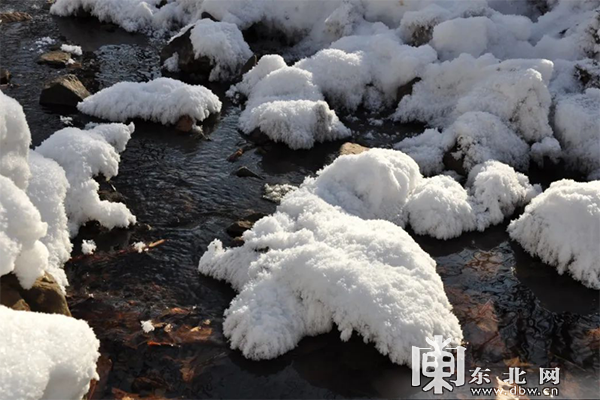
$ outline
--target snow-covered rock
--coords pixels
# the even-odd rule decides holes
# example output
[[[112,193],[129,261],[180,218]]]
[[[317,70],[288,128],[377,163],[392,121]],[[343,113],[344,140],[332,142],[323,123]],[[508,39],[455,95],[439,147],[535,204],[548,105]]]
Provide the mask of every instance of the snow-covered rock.
[[[211,114],[220,112],[222,104],[216,95],[206,88],[199,85],[191,85],[169,78],[158,78],[152,81],[142,83],[130,82],[121,82],[100,91],[80,102],[76,108],[83,113],[112,121],[124,122],[134,118],[138,118],[164,124],[175,124],[181,117],[188,116],[197,121],[203,121]]]
[[[16,311],[0,306],[0,390],[0,399],[23,400],[54,399],[79,400],[87,393],[91,379],[99,379],[96,371],[96,363],[99,357],[99,342],[86,322],[62,315],[20,311]]]
[[[10,179],[0,174],[0,276],[14,272],[23,288],[27,289],[31,288],[37,278],[42,275],[48,264],[48,250],[41,240],[47,233],[47,224],[42,221],[39,211],[32,203],[25,192],[21,189]]]
[[[541,258],[543,262],[556,267],[560,274],[567,272],[575,279],[582,282],[585,286],[600,290],[600,248],[598,244],[600,240],[600,180],[584,183],[569,180],[563,180],[552,183],[550,187],[528,205],[523,214],[509,225],[508,231],[512,239],[516,241],[529,253]]]
[[[29,179],[31,175],[28,163],[28,157],[29,147],[31,143],[31,136],[23,109],[19,103],[14,99],[0,92],[0,175],[4,175],[12,180],[16,186],[22,189],[26,189]]]
[[[71,236],[76,236],[80,226],[91,220],[97,221],[106,228],[111,229],[115,227],[126,227],[136,222],[135,218],[124,204],[100,200],[98,193],[99,184],[92,178],[100,173],[107,179],[117,175],[120,158],[119,152],[123,151],[134,129],[133,124],[128,125],[120,124],[105,124],[86,130],[81,130],[77,128],[65,128],[56,132],[35,149],[36,152],[55,161],[64,169],[69,185],[65,201],[69,229]]]
[[[567,165],[571,169],[595,176],[600,176],[600,89],[594,88],[588,88],[585,93],[561,97],[557,102],[555,114],[556,135],[564,150],[563,156]]]
[[[63,268],[64,263],[69,260],[72,249],[68,227],[68,222],[65,207],[65,201],[69,185],[64,169],[56,162],[43,156],[35,151],[30,151],[29,156],[29,163],[32,174],[27,191],[27,195],[33,204],[40,212],[41,220],[48,225],[47,233],[39,240],[47,247],[49,254],[47,272],[50,273],[63,290],[69,284]]]

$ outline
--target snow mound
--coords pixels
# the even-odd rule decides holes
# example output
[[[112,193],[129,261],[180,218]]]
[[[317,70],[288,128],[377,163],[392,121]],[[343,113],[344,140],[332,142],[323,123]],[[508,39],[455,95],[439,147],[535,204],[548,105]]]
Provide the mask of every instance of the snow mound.
[[[215,22],[209,19],[201,19],[191,28],[190,37],[196,59],[202,57],[206,57],[211,61],[212,69],[209,77],[209,81],[226,80],[231,79],[235,77],[246,62],[253,54],[244,39],[241,32],[236,25],[225,22]]]
[[[37,278],[47,269],[48,261],[48,251],[46,247],[40,240],[47,234],[47,224],[42,222],[40,213],[27,196],[12,180],[0,174],[0,276],[14,272],[23,288],[27,289],[31,288]]]
[[[0,174],[11,179],[19,188],[26,189],[31,174],[29,169],[28,158],[29,147],[31,143],[31,136],[23,109],[17,101],[7,96],[0,92]]]
[[[551,98],[547,86],[554,66],[549,60],[511,60],[500,62],[492,56],[488,54],[477,59],[467,54],[461,54],[458,58],[438,64],[428,65],[422,75],[423,80],[415,84],[412,94],[402,98],[394,115],[395,119],[405,122],[416,120],[426,122],[436,127],[446,128],[458,117],[468,111],[484,111],[496,116],[512,129],[524,140],[530,143],[540,141],[544,138],[553,136],[548,120]]]
[[[83,113],[112,121],[124,122],[134,118],[138,118],[164,124],[175,124],[182,116],[189,116],[197,121],[204,121],[210,114],[220,112],[222,104],[216,95],[206,88],[199,85],[191,85],[169,78],[158,78],[151,81],[142,83],[128,82],[120,82],[93,95],[88,97],[78,104],[77,109]]]
[[[257,222],[253,229],[244,234],[245,246],[233,249],[224,249],[218,240],[211,243],[198,264],[201,273],[230,282],[239,293],[225,313],[224,331],[233,349],[240,349],[245,357],[257,360],[274,358],[294,348],[302,337],[329,332],[336,323],[342,340],[348,340],[355,331],[395,363],[411,365],[411,347],[424,344],[425,338],[437,334],[460,341],[462,334],[457,318],[453,315],[440,278],[435,271],[435,263],[403,229],[387,221],[361,219],[325,202],[305,187],[286,196],[276,213]]]
[[[82,49],[80,46],[64,44],[62,44],[60,48],[63,51],[67,52],[76,56],[80,56],[83,54]]]
[[[124,204],[105,201],[101,201],[98,194],[99,185],[92,177],[102,174],[107,180],[118,174],[118,166],[120,159],[119,152],[124,150],[125,145],[134,129],[133,123],[128,126],[121,124],[103,124],[88,130],[81,130],[77,128],[65,128],[56,132],[42,143],[35,151],[47,158],[54,160],[64,169],[70,186],[67,192],[65,201],[69,230],[72,236],[76,235],[80,226],[91,220],[97,221],[106,228],[125,227],[136,222],[135,218]]]
[[[97,246],[94,240],[83,240],[81,244],[81,250],[84,255],[93,255],[97,248]]]
[[[308,178],[302,185],[330,204],[338,206],[347,213],[358,216],[364,219],[382,219],[402,223],[402,209],[408,198],[422,178],[418,165],[408,156],[398,151],[382,149],[372,149],[361,154],[342,156],[319,172],[316,178]]]
[[[282,67],[268,74],[254,85],[249,95],[245,110],[240,114],[239,127],[244,133],[249,134],[258,129],[274,141],[283,142],[293,149],[312,148],[315,142],[334,140],[350,136],[351,132],[340,122],[335,112],[330,109],[318,87],[312,81],[312,74],[307,71],[293,67]],[[249,87],[256,76],[263,70],[259,63],[255,68],[245,75],[241,87]]]
[[[68,222],[64,203],[69,189],[69,183],[62,167],[54,161],[44,157],[35,151],[30,151],[29,156],[29,163],[32,174],[27,190],[27,194],[32,203],[39,211],[43,222],[47,223],[48,227],[47,233],[40,240],[47,248],[49,253],[47,270],[54,278],[63,290],[69,284],[63,268],[64,263],[69,260],[72,249],[68,227]]]
[[[516,172],[509,166],[496,161],[488,161],[474,167],[469,175],[465,189],[449,176],[441,175],[421,180],[421,184],[412,192],[406,203],[404,211],[408,223],[417,234],[426,234],[436,238],[444,240],[460,236],[464,232],[476,230],[483,231],[490,226],[500,223],[508,216],[512,215],[517,207],[523,206],[539,193],[539,187],[531,185],[525,175]]]
[[[79,400],[87,393],[91,379],[99,379],[96,371],[96,363],[99,357],[99,342],[86,322],[61,315],[55,315],[21,311],[15,311],[0,305],[0,335],[2,342],[0,349],[0,399],[27,400],[52,399]]]
[[[589,174],[600,173],[600,89],[594,88],[589,88],[584,93],[561,97],[557,103],[555,117],[556,135],[564,150],[563,156],[568,168]]]
[[[550,187],[528,205],[523,214],[509,225],[508,231],[512,239],[516,241],[529,253],[541,258],[543,262],[555,266],[560,274],[567,272],[575,279],[582,282],[587,287],[600,290],[600,251],[598,245],[600,241],[600,181],[582,183],[569,180],[563,180],[552,183]]]

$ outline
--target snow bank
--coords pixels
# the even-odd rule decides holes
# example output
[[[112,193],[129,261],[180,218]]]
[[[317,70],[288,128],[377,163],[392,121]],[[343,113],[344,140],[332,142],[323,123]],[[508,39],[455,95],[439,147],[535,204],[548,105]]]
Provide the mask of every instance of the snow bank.
[[[128,126],[121,124],[106,124],[97,126],[88,130],[81,130],[77,128],[65,128],[56,132],[35,149],[40,154],[55,161],[64,169],[70,186],[67,192],[65,201],[69,230],[72,236],[76,235],[80,226],[91,220],[97,221],[103,226],[109,229],[116,227],[125,227],[136,222],[135,218],[124,204],[105,201],[101,201],[98,195],[99,184],[92,177],[101,174],[107,179],[117,175],[120,158],[119,152],[123,151],[134,129],[133,123]]]
[[[231,79],[237,76],[242,67],[253,54],[244,39],[241,32],[236,25],[224,22],[215,22],[209,19],[203,19],[195,23],[191,29],[190,38],[196,59],[202,57],[206,57],[211,61],[212,69],[209,77],[209,81],[226,80]]]
[[[189,116],[198,121],[204,121],[210,114],[220,112],[222,105],[218,97],[205,87],[198,85],[191,85],[169,78],[158,78],[152,81],[143,83],[127,82],[121,82],[104,89],[80,102],[77,107],[83,113],[108,120],[123,122],[135,118],[139,118],[164,124],[175,124],[182,116]]]
[[[563,158],[570,169],[581,171],[587,174],[599,176],[600,170],[600,89],[589,88],[582,94],[561,97],[557,102],[555,116],[556,135],[564,150]]]
[[[569,180],[562,180],[553,183],[546,191],[536,198],[525,208],[525,212],[508,226],[508,231],[512,239],[517,241],[528,253],[541,258],[543,262],[555,266],[560,274],[567,272],[588,287],[600,290],[600,254],[598,244],[600,240],[600,181],[582,183]]]
[[[90,327],[83,321],[61,315],[54,315],[12,310],[0,305],[0,337],[2,338],[0,348],[0,398],[20,400],[53,399],[79,400],[87,393],[91,379],[99,379],[96,371],[96,363],[99,357],[99,343]]]
[[[44,157],[35,151],[30,151],[29,156],[29,163],[32,174],[27,190],[27,194],[33,205],[39,210],[42,221],[48,224],[47,234],[40,239],[49,251],[47,272],[51,274],[63,290],[69,284],[63,268],[64,263],[69,260],[72,249],[68,227],[68,222],[65,207],[65,201],[69,187],[69,183],[62,167],[52,160]]]
[[[29,169],[28,160],[29,147],[31,143],[31,136],[24,112],[20,104],[15,100],[7,96],[0,92],[0,174],[11,179],[19,189],[26,189],[31,174]]]
[[[26,193],[22,190],[10,179],[0,174],[0,276],[14,272],[23,288],[27,289],[31,288],[37,278],[42,275],[48,264],[48,250],[40,239],[46,235],[47,224],[42,222],[40,214],[36,207],[32,204]]]

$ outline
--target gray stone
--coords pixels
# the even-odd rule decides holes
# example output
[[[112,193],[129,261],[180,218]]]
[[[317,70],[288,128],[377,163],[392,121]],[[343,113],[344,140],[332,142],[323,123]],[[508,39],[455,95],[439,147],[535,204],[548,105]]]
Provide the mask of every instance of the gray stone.
[[[63,106],[76,107],[77,103],[90,96],[89,92],[84,86],[78,78],[74,75],[69,74],[69,75],[60,76],[45,83],[45,84],[40,97],[40,104],[55,106]]]

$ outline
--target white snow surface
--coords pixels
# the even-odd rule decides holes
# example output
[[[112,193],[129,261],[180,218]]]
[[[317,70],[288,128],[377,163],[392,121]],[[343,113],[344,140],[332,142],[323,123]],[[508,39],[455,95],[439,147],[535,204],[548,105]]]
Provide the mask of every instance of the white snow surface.
[[[68,227],[68,221],[65,206],[65,201],[69,185],[64,169],[56,162],[41,155],[35,151],[30,151],[29,156],[29,163],[32,174],[27,190],[27,194],[32,203],[40,212],[41,220],[48,225],[47,233],[39,240],[45,245],[49,252],[47,272],[51,274],[63,290],[68,286],[68,281],[63,268],[64,263],[69,260],[72,249]]]
[[[235,24],[224,22],[216,22],[209,19],[201,19],[191,29],[190,38],[196,58],[202,57],[206,57],[211,61],[212,69],[209,77],[209,81],[227,80],[235,78],[243,66],[253,54],[244,39],[241,32]]]
[[[0,305],[0,339],[0,399],[23,400],[53,399],[70,400],[79,400],[87,393],[91,379],[99,379],[96,370],[96,363],[99,357],[99,342],[86,322],[61,315],[39,313],[35,312],[15,311]]]
[[[26,189],[31,174],[29,169],[28,160],[29,147],[31,143],[31,136],[22,106],[14,99],[4,94],[0,91],[0,174],[10,178],[20,189]]]
[[[83,54],[81,46],[74,45],[62,44],[60,49],[71,54],[76,56],[80,56]]]
[[[153,325],[152,320],[147,320],[145,321],[141,321],[141,326],[144,333],[149,333],[155,330],[155,326]]]
[[[83,240],[81,246],[81,250],[84,255],[92,255],[95,251],[97,248],[97,246],[94,240]]]
[[[218,97],[202,85],[191,85],[169,78],[158,78],[151,81],[142,83],[130,82],[120,82],[88,97],[78,104],[77,109],[83,113],[111,121],[124,122],[131,119],[138,118],[164,124],[174,124],[183,116],[189,116],[198,121],[203,121],[211,114],[220,112],[222,104]]]
[[[554,266],[561,275],[566,272],[589,288],[600,290],[600,248],[598,244],[600,240],[600,181],[584,182],[576,182],[572,180],[562,180],[552,183],[550,187],[528,205],[522,215],[508,225],[508,231],[512,239],[516,241],[529,253],[540,258],[544,263]]]
[[[134,129],[134,124],[127,125],[115,123],[98,125],[91,129],[83,130],[76,128],[65,128],[56,132],[34,150],[40,154],[55,161],[64,169],[69,185],[65,201],[69,230],[72,237],[76,235],[80,226],[91,220],[97,221],[103,226],[109,229],[116,227],[125,227],[135,223],[136,219],[124,204],[100,200],[98,193],[99,184],[92,178],[101,173],[107,180],[117,175],[120,158],[119,153],[123,151]]]

